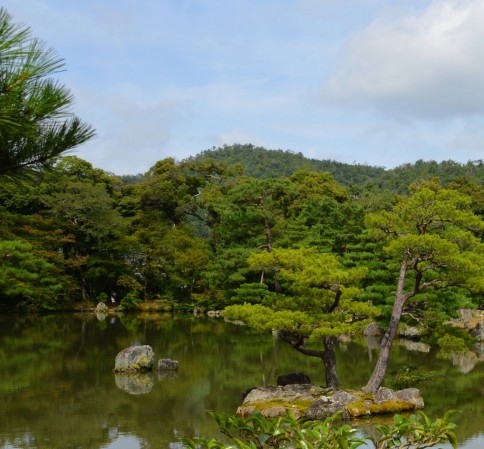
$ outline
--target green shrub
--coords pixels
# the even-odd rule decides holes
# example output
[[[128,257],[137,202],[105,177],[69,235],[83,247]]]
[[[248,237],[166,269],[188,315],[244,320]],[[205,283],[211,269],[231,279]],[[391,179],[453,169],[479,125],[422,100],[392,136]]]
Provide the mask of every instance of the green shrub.
[[[142,301],[139,297],[137,292],[131,291],[133,292],[128,292],[122,299],[120,303],[119,308],[121,310],[128,311],[137,310],[140,302]]]
[[[341,411],[323,421],[309,421],[295,418],[289,410],[287,416],[278,418],[267,418],[260,414],[256,413],[246,418],[222,414],[211,413],[218,425],[221,432],[234,442],[229,444],[213,439],[207,439],[199,437],[183,440],[184,447],[191,449],[285,449],[353,449],[362,448],[389,449],[421,449],[433,447],[438,444],[449,443],[454,449],[458,448],[454,431],[455,425],[450,420],[456,412],[452,411],[447,412],[444,417],[433,421],[421,411],[407,417],[400,415],[395,415],[393,425],[375,425],[377,436],[373,437],[360,437],[357,429],[341,421]]]
[[[421,383],[428,380],[434,376],[434,373],[425,370],[418,367],[412,366],[404,366],[397,371],[393,372],[391,376],[388,376],[388,380],[387,382],[389,387],[396,390],[412,387],[417,387]]]

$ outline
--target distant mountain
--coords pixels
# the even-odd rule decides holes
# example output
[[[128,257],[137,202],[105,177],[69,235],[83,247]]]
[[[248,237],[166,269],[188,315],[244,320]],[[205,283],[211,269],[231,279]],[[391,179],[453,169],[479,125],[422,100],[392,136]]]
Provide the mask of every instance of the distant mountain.
[[[342,163],[330,160],[307,159],[303,154],[285,150],[270,150],[249,144],[235,144],[230,146],[225,146],[204,151],[197,155],[187,159],[196,161],[205,158],[210,158],[230,164],[240,163],[244,167],[246,176],[261,178],[276,178],[289,176],[299,169],[307,169],[318,172],[328,172],[332,174],[336,181],[344,185],[356,184],[361,185],[373,182],[384,175],[386,169],[364,165],[355,165]]]
[[[234,144],[204,151],[197,155],[187,159],[196,161],[205,158],[210,158],[230,164],[238,163],[242,165],[247,176],[259,178],[276,178],[288,176],[300,169],[307,169],[319,172],[328,172],[332,174],[336,181],[343,185],[348,186],[355,184],[360,186],[371,185],[378,189],[387,190],[397,193],[405,193],[409,184],[437,177],[443,185],[460,177],[467,177],[480,184],[484,184],[484,164],[482,160],[470,161],[465,164],[458,163],[450,160],[441,162],[420,160],[414,163],[403,164],[393,169],[389,169],[361,164],[348,164],[330,160],[321,160],[305,158],[303,154],[285,150],[270,150],[249,144]]]

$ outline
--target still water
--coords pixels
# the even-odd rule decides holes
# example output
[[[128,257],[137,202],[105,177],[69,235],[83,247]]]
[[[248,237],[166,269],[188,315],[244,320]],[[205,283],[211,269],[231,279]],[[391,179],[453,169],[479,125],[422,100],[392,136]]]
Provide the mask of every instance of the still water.
[[[241,393],[248,387],[275,383],[278,375],[293,371],[305,371],[315,384],[324,384],[324,377],[319,360],[301,356],[269,333],[259,333],[217,319],[162,316],[110,316],[103,321],[91,316],[59,315],[35,317],[8,315],[0,318],[0,448],[77,449],[136,449],[181,448],[180,438],[193,436],[220,437],[216,426],[206,412],[211,411],[233,413],[240,403]],[[408,348],[398,343],[392,352],[391,374],[403,366],[410,368],[423,367],[434,376],[427,383],[420,385],[426,404],[426,414],[440,417],[448,408],[462,411],[457,420],[460,447],[467,449],[484,448],[484,363],[475,357],[444,359],[433,351],[421,346]],[[163,377],[156,373],[145,394],[131,394],[117,386],[113,370],[115,357],[121,349],[136,344],[148,344],[153,348],[156,358],[171,358],[179,361],[178,375]],[[361,341],[345,341],[338,345],[338,367],[343,387],[360,388],[367,380],[376,357],[376,350]]]

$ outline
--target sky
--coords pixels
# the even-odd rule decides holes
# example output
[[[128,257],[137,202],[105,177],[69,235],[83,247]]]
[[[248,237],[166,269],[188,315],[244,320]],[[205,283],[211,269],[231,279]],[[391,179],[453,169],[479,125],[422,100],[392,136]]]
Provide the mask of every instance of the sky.
[[[100,168],[118,175],[144,173],[158,161],[171,156],[179,161],[214,147],[238,143],[292,151],[314,159],[391,168],[420,160],[465,162],[484,159],[484,0],[48,0],[2,0],[1,4],[13,17],[14,21],[30,27],[33,34],[65,60],[65,71],[54,76],[75,95],[71,111],[96,129],[96,137],[71,153]]]

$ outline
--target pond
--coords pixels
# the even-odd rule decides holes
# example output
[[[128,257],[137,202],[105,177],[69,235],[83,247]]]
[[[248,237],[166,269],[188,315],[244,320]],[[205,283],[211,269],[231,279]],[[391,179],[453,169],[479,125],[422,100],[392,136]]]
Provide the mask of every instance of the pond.
[[[220,437],[215,424],[207,411],[234,413],[240,403],[241,393],[250,386],[275,384],[278,375],[295,371],[306,372],[315,384],[324,384],[324,374],[319,360],[300,355],[269,333],[260,333],[217,319],[152,315],[142,316],[108,316],[104,321],[90,315],[21,316],[13,315],[0,316],[0,448],[89,449],[93,448],[132,449],[181,448],[180,438],[198,435]],[[398,368],[423,369],[433,376],[420,387],[426,403],[425,412],[433,417],[440,416],[449,408],[462,411],[457,419],[460,448],[475,449],[484,447],[484,363],[474,357],[446,359],[423,345],[408,348],[400,342],[393,349],[390,373],[395,373]],[[113,372],[114,360],[119,351],[134,344],[149,344],[153,349],[157,358],[171,358],[179,361],[178,375],[165,377],[156,373],[147,394],[130,394],[117,386]],[[338,367],[343,387],[360,388],[368,378],[378,351],[361,340],[340,341],[337,349]]]

